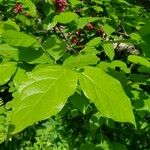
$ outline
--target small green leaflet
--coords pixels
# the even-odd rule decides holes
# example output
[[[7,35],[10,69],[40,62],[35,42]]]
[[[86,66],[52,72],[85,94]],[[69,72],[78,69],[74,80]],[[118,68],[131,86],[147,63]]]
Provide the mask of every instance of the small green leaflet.
[[[15,126],[13,133],[16,133],[31,125],[37,121],[45,119],[53,115],[55,115],[61,110],[68,98],[69,97],[75,92],[77,84],[78,78],[78,76],[76,72],[63,68],[65,67],[57,66],[50,66],[46,67],[37,69],[34,71],[29,75],[27,80],[19,86],[17,96],[14,98],[13,103],[13,108],[11,120],[11,124]]]
[[[136,125],[135,120],[131,105],[130,100],[124,91],[119,81],[110,76],[100,69],[99,68],[89,67],[84,67],[84,72],[82,72],[79,78],[79,81],[81,88],[83,91],[86,97],[92,101],[103,116],[106,117],[110,118],[116,121],[123,122],[129,122],[135,125],[136,128]]]
[[[110,43],[104,43],[103,46],[105,53],[112,61],[113,59],[115,54],[113,45]]]

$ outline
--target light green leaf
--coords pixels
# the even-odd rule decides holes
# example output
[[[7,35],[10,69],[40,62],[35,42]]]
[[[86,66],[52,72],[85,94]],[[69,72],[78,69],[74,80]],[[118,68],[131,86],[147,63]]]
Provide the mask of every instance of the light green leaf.
[[[37,40],[33,37],[24,33],[16,31],[10,30],[6,30],[8,31],[4,31],[2,35],[2,39],[3,37],[7,43],[13,46],[28,47],[32,45],[37,44]]]
[[[141,36],[137,33],[134,33],[130,34],[131,39],[137,41],[137,42],[141,41]]]
[[[126,73],[130,73],[130,69],[127,67],[126,63],[122,62],[124,61],[119,60],[115,60],[111,62],[110,67],[115,69],[115,67],[118,67]]]
[[[103,46],[105,52],[108,57],[109,57],[112,61],[115,55],[114,48],[112,44],[110,43],[104,43]]]
[[[77,22],[78,20],[78,15],[76,13],[70,12],[62,12],[64,13],[59,13],[61,14],[57,15],[53,18],[53,22],[55,22],[65,24],[69,23],[73,21]]]
[[[103,8],[100,6],[92,6],[94,7],[92,8],[98,12],[103,12]]]
[[[103,4],[103,1],[97,0],[92,0],[96,3],[99,4]]]
[[[83,3],[79,0],[69,0],[69,2],[70,2],[72,7],[76,7],[74,6],[78,5]]]
[[[24,7],[28,10],[25,11],[31,15],[31,16],[35,17],[37,14],[36,7],[34,3],[30,0],[24,0],[23,3]]]
[[[128,58],[129,61],[135,63],[135,64],[139,64],[150,68],[150,62],[145,58],[140,56],[134,55],[129,55]]]
[[[61,110],[68,98],[69,97],[75,92],[77,84],[78,77],[76,73],[70,70],[64,68],[60,66],[47,66],[49,67],[45,67],[37,69],[29,75],[27,80],[18,88],[18,93],[14,100],[13,101],[13,108],[11,120],[11,124],[15,125],[15,130],[12,132],[14,133],[18,132],[31,125],[37,121],[45,119],[51,116],[56,114]]]
[[[89,47],[94,47],[98,46],[101,42],[101,38],[100,37],[96,37],[94,38],[87,43],[86,46]]]
[[[9,19],[7,21],[3,22],[3,24],[2,28],[5,30],[14,30],[19,31],[20,29],[18,25],[16,24],[17,23]]]
[[[73,55],[66,59],[63,64],[65,67],[73,68],[74,67],[81,67],[90,65],[94,65],[97,64],[98,60],[99,62],[99,59],[96,55],[95,53],[87,53],[83,54],[81,53],[77,55]]]
[[[18,49],[11,46],[5,43],[6,44],[0,44],[0,55],[4,57],[5,58],[11,59],[18,60]]]
[[[114,32],[116,30],[114,28],[107,24],[103,25],[103,28],[106,34],[108,34],[108,35]]]
[[[46,40],[43,44],[44,49],[48,51],[51,56],[56,60],[59,60],[64,54],[67,46],[65,42],[58,37],[56,36],[52,36]]]
[[[33,66],[26,63],[27,64],[22,64],[19,66],[18,67],[16,71],[15,76],[13,78],[13,83],[16,88],[17,88],[26,81],[28,77],[26,73],[28,72],[26,71],[31,71],[33,68]]]
[[[26,26],[30,26],[32,22],[31,21],[29,18],[21,14],[18,14],[16,17],[20,22]]]
[[[134,115],[132,110],[132,106],[131,105],[130,100],[124,91],[122,86],[119,81],[110,76],[100,69],[99,68],[89,67],[84,67],[84,72],[82,73],[81,74],[79,79],[80,85],[86,97],[92,101],[103,116],[106,117],[110,118],[116,121],[123,122],[129,122],[135,125],[136,127]]]
[[[16,69],[16,63],[12,62],[8,62],[6,63],[1,63],[0,66],[0,85],[2,85],[8,82],[14,73],[15,73]]]

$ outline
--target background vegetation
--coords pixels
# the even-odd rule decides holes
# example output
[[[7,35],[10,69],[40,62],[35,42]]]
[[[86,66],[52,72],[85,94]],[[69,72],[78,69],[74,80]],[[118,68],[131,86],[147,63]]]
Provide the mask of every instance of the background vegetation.
[[[11,150],[129,150],[150,150],[150,41],[150,1],[146,0],[68,0],[8,0],[0,0],[0,150]]]

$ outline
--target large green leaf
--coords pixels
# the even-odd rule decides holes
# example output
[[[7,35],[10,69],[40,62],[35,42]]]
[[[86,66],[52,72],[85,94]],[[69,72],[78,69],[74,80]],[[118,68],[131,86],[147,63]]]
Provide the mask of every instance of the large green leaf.
[[[16,97],[13,101],[13,110],[11,120],[11,122],[15,127],[14,133],[18,132],[37,121],[45,119],[57,113],[61,110],[68,98],[70,96],[75,92],[77,84],[78,77],[76,73],[72,71],[59,66],[47,66],[49,67],[44,67],[37,69],[31,73],[26,81],[18,88],[18,92]]]
[[[2,35],[2,38],[9,44],[13,46],[27,47],[32,45],[37,44],[37,40],[33,37],[24,33],[16,31],[10,30],[6,30],[8,31],[4,31]]]
[[[116,121],[124,122],[128,122],[132,123],[136,126],[134,117],[131,104],[129,99],[125,93],[119,81],[110,76],[100,69],[99,68],[89,67],[84,67],[84,71],[81,75],[79,79],[80,85],[83,91],[87,98],[89,98],[96,106],[102,115],[106,117],[111,118]]]
[[[8,82],[13,74],[15,73],[16,67],[16,63],[12,62],[6,62],[8,63],[4,63],[0,64],[0,85],[2,85]]]

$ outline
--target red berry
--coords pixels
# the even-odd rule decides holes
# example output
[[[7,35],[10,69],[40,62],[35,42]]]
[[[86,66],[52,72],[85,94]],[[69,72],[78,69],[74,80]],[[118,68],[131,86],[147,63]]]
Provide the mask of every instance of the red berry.
[[[22,4],[18,3],[15,4],[17,5],[15,5],[13,10],[15,14],[16,13],[17,15],[17,13],[21,13],[23,11],[23,7]]]
[[[54,0],[54,2],[56,6],[57,11],[60,12],[64,12],[66,7],[67,7],[67,1],[65,0]]]
[[[88,23],[86,26],[87,30],[91,30],[90,31],[94,29],[95,28],[93,24],[92,23]]]
[[[75,36],[74,36],[71,41],[73,41],[71,42],[75,45],[77,45],[78,41],[77,37]]]

